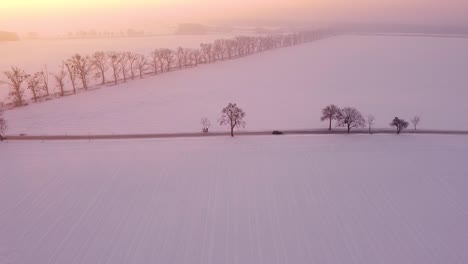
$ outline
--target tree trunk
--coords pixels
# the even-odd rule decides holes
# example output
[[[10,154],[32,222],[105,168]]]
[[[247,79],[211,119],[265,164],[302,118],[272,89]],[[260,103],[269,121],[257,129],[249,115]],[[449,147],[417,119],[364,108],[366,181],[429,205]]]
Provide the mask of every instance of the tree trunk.
[[[231,137],[234,137],[234,133],[233,130],[234,132],[234,127],[231,127]]]
[[[348,125],[347,128],[347,132],[349,135],[350,131],[350,125]]]
[[[105,73],[102,69],[101,71],[102,79],[102,85],[106,84],[105,83]]]
[[[15,103],[18,105],[16,106],[23,106],[23,99],[20,92],[20,89],[16,89],[15,87],[16,95],[15,93],[16,101]]]
[[[329,129],[327,130],[331,131],[332,119],[331,117],[329,120]]]
[[[82,75],[81,77],[83,88],[86,90],[88,90],[88,88],[86,80],[86,76]]]

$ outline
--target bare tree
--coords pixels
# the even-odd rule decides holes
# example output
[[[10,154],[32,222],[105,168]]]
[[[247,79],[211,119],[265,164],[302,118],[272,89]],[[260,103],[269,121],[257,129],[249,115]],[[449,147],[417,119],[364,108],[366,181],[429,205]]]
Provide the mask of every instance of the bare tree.
[[[128,66],[128,58],[126,53],[125,52],[121,52],[120,54],[119,52],[119,60],[121,72],[123,77],[123,81],[126,82],[127,80],[127,74],[129,69]]]
[[[163,72],[164,71],[163,66],[161,60],[161,51],[158,49],[157,49],[150,53],[150,61],[149,65],[153,71],[155,75],[157,75],[158,69],[158,65],[161,65],[161,72]]]
[[[96,77],[101,78],[101,84],[104,85],[106,81],[106,78],[105,73],[108,69],[108,63],[107,65],[108,58],[106,53],[102,51],[98,51],[93,54],[91,58],[93,66],[97,70],[96,73]]]
[[[76,54],[70,58],[69,61],[70,64],[79,78],[81,79],[82,85],[85,90],[88,90],[88,85],[87,80],[92,70],[92,66],[91,59],[87,56],[81,56],[80,54]]]
[[[138,70],[140,79],[144,77],[143,76],[145,69],[147,65],[146,57],[143,55],[137,55],[136,66]]]
[[[410,120],[414,128],[414,130],[417,130],[417,126],[418,126],[421,120],[422,119],[418,116],[413,117],[411,120]]]
[[[186,50],[184,48],[180,47],[178,47],[176,53],[177,61],[179,69],[182,69],[184,62],[184,61],[186,54],[185,55]]]
[[[362,115],[357,109],[350,107],[346,107],[341,110],[339,115],[337,119],[339,128],[340,127],[345,127],[347,128],[347,132],[350,133],[351,128],[360,128],[365,127],[366,122]]]
[[[226,53],[227,51],[228,59],[231,59],[235,48],[235,40],[229,39],[224,42]]]
[[[407,128],[409,124],[408,122],[403,119],[400,119],[397,117],[396,116],[390,124],[390,126],[392,126],[396,128],[397,130],[397,134],[400,134],[402,130]]]
[[[40,85],[42,80],[41,81],[42,73],[40,72],[38,72],[28,77],[27,82],[27,86],[33,96],[34,101],[37,102],[40,95],[40,91],[41,89]]]
[[[30,76],[26,74],[24,70],[23,70],[18,67],[13,66],[10,70],[4,72],[5,77],[6,75],[7,80],[5,83],[10,87],[10,91],[9,94],[10,98],[12,98],[16,106],[22,106],[24,103],[24,95],[25,91],[23,87],[22,88],[22,83]]]
[[[165,60],[166,64],[167,71],[170,71],[171,67],[171,65],[173,57],[173,51],[170,49],[165,48],[160,50],[161,62],[161,70],[163,69],[164,63],[163,63]]]
[[[322,109],[322,114],[321,121],[329,120],[329,126],[328,130],[331,130],[332,128],[332,121],[337,119],[339,116],[341,110],[340,109],[340,108],[333,104],[332,104]]]
[[[45,65],[44,68],[44,70],[40,72],[42,79],[43,90],[46,92],[46,96],[49,96],[49,75],[47,65]]]
[[[84,90],[88,90],[88,79],[89,75],[92,71],[92,65],[91,60],[89,56],[82,56],[79,54],[77,54],[71,57],[71,64],[75,71],[78,78],[81,80],[82,86]]]
[[[371,131],[373,126],[375,122],[375,117],[372,115],[368,115],[367,118],[367,122],[369,134],[371,134]]]
[[[196,66],[200,63],[201,55],[201,51],[198,49],[196,49],[191,52],[191,58],[194,65],[195,66]]]
[[[134,69],[135,69],[135,65],[137,62],[138,58],[137,54],[131,52],[127,52],[126,55],[128,60],[130,72],[132,80],[136,79],[135,78],[135,74]]]
[[[65,68],[65,63],[62,63],[61,68],[60,68],[58,73],[54,74],[54,76],[56,83],[57,88],[59,88],[60,92],[60,96],[64,96],[65,90],[64,92],[65,82],[66,73]]]
[[[218,39],[214,41],[213,46],[213,51],[215,60],[217,58],[223,60],[224,60],[224,56],[225,50],[224,40],[222,39]]]
[[[63,64],[65,65],[68,75],[68,76],[72,85],[73,93],[76,94],[76,73],[73,68],[70,62],[68,60],[67,62]]]
[[[204,63],[210,63],[211,61],[212,48],[212,44],[201,43],[200,46],[202,54],[202,56],[204,59]]]
[[[202,130],[205,134],[206,133],[208,132],[211,125],[211,124],[208,118],[202,118],[201,121],[202,126]]]
[[[3,116],[3,111],[4,110],[0,109],[0,140],[2,141],[4,137],[4,132],[6,131],[7,127],[7,123]]]
[[[238,128],[245,127],[245,123],[244,118],[246,114],[245,113],[245,112],[234,103],[229,103],[222,111],[222,115],[219,121],[220,126],[221,125],[228,125],[230,128],[231,133],[231,137],[234,137],[234,128]]]
[[[120,62],[119,63],[120,58],[119,54],[115,52],[109,52],[108,55],[110,68],[112,69],[114,78],[114,84],[117,85],[120,74],[121,73]]]
[[[190,63],[190,59],[192,56],[193,51],[192,49],[184,48],[183,59],[184,63],[184,67],[191,66],[193,65]]]

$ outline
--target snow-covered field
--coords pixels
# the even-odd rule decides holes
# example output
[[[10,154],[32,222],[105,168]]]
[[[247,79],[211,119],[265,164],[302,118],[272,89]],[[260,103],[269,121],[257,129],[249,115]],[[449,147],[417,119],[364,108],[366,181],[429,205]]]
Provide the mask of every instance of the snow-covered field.
[[[0,142],[0,263],[243,263],[357,263],[361,264],[388,263],[468,263],[468,225],[468,167],[464,166],[468,151],[468,138],[463,136],[384,135],[380,136],[342,136],[251,137],[123,141],[30,142]]]
[[[10,124],[9,133],[46,134],[131,133],[184,132],[200,131],[200,119],[207,116],[214,125],[219,118],[221,109],[230,102],[235,102],[247,112],[247,130],[297,129],[327,127],[319,121],[321,107],[333,103],[343,106],[355,106],[365,114],[373,114],[376,118],[376,127],[388,127],[388,123],[396,116],[408,119],[415,115],[422,116],[421,128],[444,129],[468,129],[468,118],[458,118],[468,111],[468,73],[468,39],[412,37],[356,36],[341,36],[294,47],[275,50],[231,61],[222,62],[135,81],[57,100],[32,105],[4,113]],[[212,130],[223,130],[215,125]]]

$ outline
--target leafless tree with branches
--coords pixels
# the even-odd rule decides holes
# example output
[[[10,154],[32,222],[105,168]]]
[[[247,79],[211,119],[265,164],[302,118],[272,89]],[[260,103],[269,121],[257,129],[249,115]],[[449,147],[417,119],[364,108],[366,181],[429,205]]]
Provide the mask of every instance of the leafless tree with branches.
[[[12,98],[16,106],[22,106],[24,103],[24,95],[25,91],[23,87],[22,88],[22,83],[28,79],[29,75],[25,73],[26,72],[22,69],[18,67],[13,66],[10,70],[5,71],[4,74],[6,76],[7,80],[5,83],[10,87],[10,91],[9,94],[10,98]]]
[[[347,128],[347,132],[350,133],[351,128],[360,128],[365,127],[366,122],[363,117],[361,113],[356,109],[351,107],[346,107],[341,110],[339,115],[337,119],[338,121],[338,126],[341,127],[345,127]]]
[[[92,63],[94,67],[97,71],[96,72],[96,76],[97,78],[101,77],[101,84],[104,85],[106,81],[106,77],[105,74],[109,67],[107,62],[108,58],[106,53],[102,51],[98,51],[93,54],[91,58],[92,59]]]
[[[414,117],[410,120],[414,128],[414,130],[417,130],[417,128],[421,120],[420,116],[416,116]]]
[[[123,52],[119,53],[119,61],[121,72],[123,77],[123,81],[126,82],[127,80],[127,74],[129,70],[128,65],[128,59],[127,53]]]
[[[136,66],[136,67],[138,70],[140,79],[143,78],[143,75],[145,71],[147,65],[147,61],[145,55],[139,54],[141,55],[137,55]]]
[[[333,104],[329,105],[322,109],[322,112],[321,121],[329,120],[329,126],[328,130],[332,130],[332,121],[337,119],[339,116],[341,109],[337,106]]]
[[[224,60],[224,54],[225,50],[224,45],[224,40],[222,39],[218,39],[214,41],[213,46],[213,52],[214,56],[213,56],[215,60],[218,59]]]
[[[196,66],[200,63],[201,56],[201,53],[199,49],[196,49],[191,52],[191,57],[192,63],[195,67]]]
[[[162,62],[165,62],[167,71],[170,71],[171,69],[171,65],[173,58],[173,51],[170,49],[165,48],[160,50],[161,62],[161,70],[163,69],[164,63]]]
[[[182,48],[183,47],[178,47],[176,52],[176,56],[179,69],[183,69],[182,68],[185,63],[184,61],[186,54],[186,49]]]
[[[57,89],[58,87],[60,91],[60,96],[64,96],[65,92],[64,90],[65,86],[65,78],[67,73],[66,72],[65,67],[65,63],[62,63],[62,64],[58,72],[53,75],[56,82]]]
[[[89,56],[83,56],[79,54],[76,54],[70,58],[69,61],[70,64],[74,70],[76,74],[80,79],[82,83],[83,89],[88,90],[88,77],[92,70],[92,65],[91,60]]]
[[[245,127],[245,123],[244,119],[246,115],[245,112],[234,103],[229,103],[222,111],[222,115],[219,121],[220,126],[221,125],[228,125],[230,128],[231,133],[231,137],[234,137],[234,128],[241,128]]]
[[[150,53],[150,61],[149,65],[151,68],[154,74],[157,75],[159,65],[161,65],[161,72],[163,72],[164,71],[163,66],[161,62],[161,51],[158,49],[157,49]]]
[[[128,60],[129,66],[131,77],[132,80],[136,79],[135,78],[135,65],[137,62],[138,58],[137,54],[130,52],[126,52],[126,56]]]
[[[49,96],[49,74],[48,69],[46,64],[44,67],[44,70],[40,72],[42,80],[42,85],[44,92],[45,90],[46,96]]]
[[[73,93],[74,94],[76,94],[76,73],[73,68],[70,62],[68,60],[65,64],[65,62],[62,63],[65,65],[68,75],[69,78],[72,85]]]
[[[42,73],[40,72],[38,72],[34,74],[29,76],[27,80],[27,86],[29,90],[33,96],[33,100],[36,102],[38,101],[38,97],[40,96],[41,87],[40,87],[42,79]]]
[[[117,85],[119,77],[121,72],[120,63],[120,58],[121,58],[118,53],[114,52],[109,52],[107,55],[109,59],[109,64],[111,69],[112,69],[114,80],[114,84]]]
[[[201,121],[202,126],[202,130],[205,134],[206,133],[208,132],[211,125],[211,123],[208,118],[202,118]]]

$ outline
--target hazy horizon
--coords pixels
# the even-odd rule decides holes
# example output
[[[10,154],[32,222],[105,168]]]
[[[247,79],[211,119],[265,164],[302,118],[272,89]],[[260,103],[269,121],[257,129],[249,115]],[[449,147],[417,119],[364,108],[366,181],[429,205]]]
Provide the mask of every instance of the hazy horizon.
[[[260,25],[275,25],[279,26],[294,25],[307,25],[325,23],[376,23],[468,26],[468,17],[464,16],[468,9],[468,2],[459,0],[438,1],[434,0],[414,0],[410,1],[396,0],[361,0],[350,2],[339,0],[324,1],[286,0],[271,1],[263,0],[240,0],[235,3],[225,0],[120,0],[116,1],[108,0],[93,1],[89,0],[71,0],[66,2],[58,0],[18,0],[0,3],[0,30],[14,31],[19,33],[36,32],[43,34],[62,34],[79,30],[116,30],[130,28],[157,30],[157,28],[179,23],[197,23],[223,25],[231,25],[248,24],[253,26]]]

